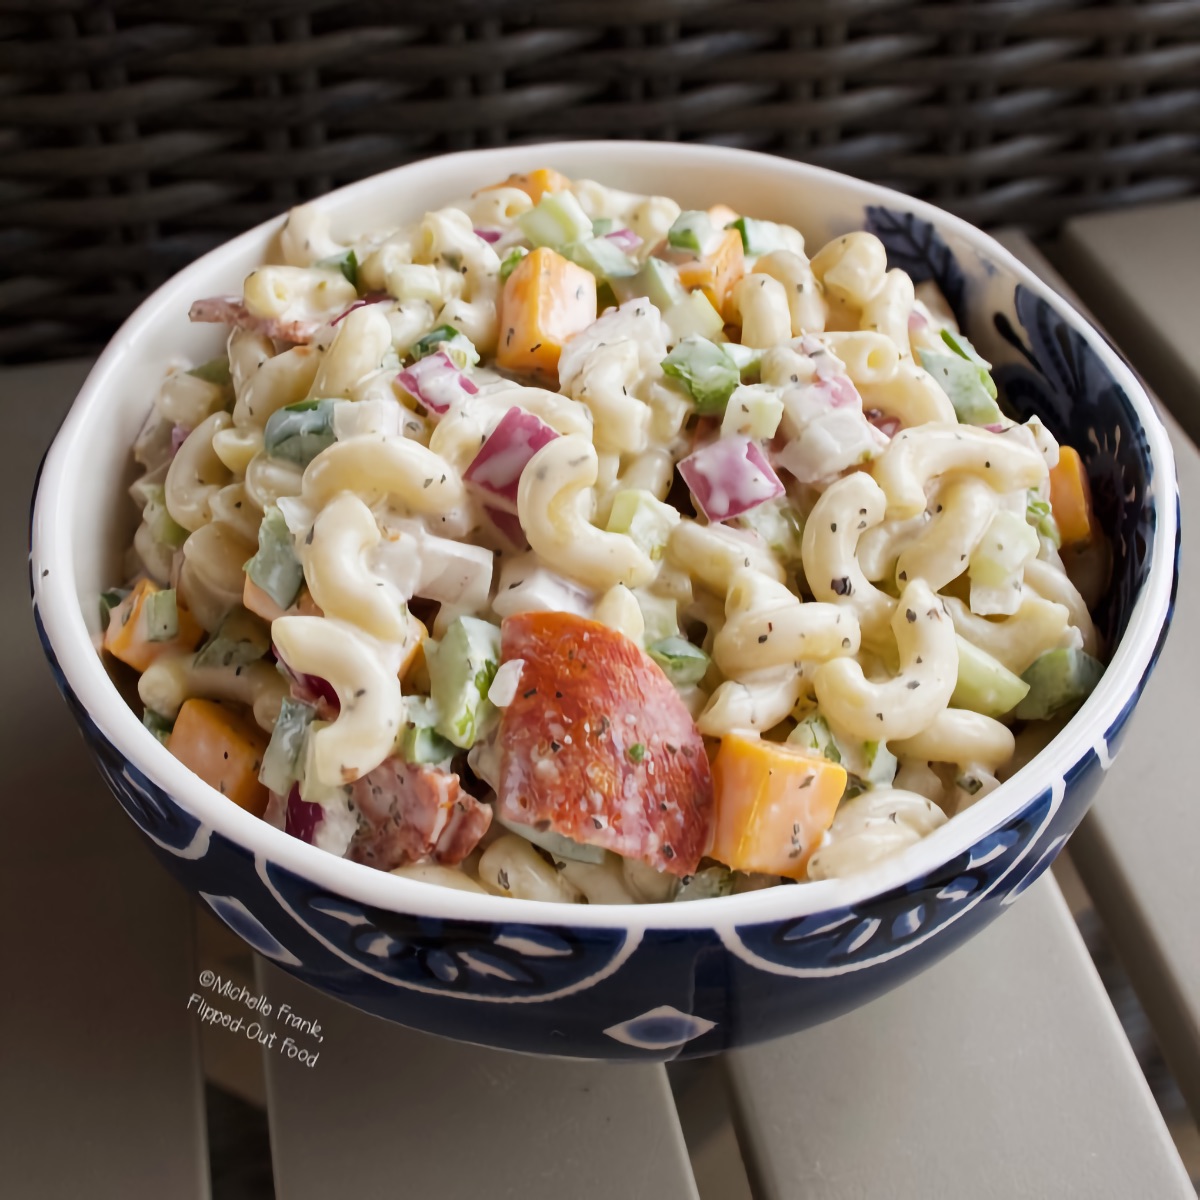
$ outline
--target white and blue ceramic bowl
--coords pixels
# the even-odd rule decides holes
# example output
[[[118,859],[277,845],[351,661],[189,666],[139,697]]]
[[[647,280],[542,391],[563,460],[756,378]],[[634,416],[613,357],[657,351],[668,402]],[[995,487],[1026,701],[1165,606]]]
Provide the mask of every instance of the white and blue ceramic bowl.
[[[162,287],[129,319],[99,359],[44,463],[32,520],[32,581],[38,626],[55,675],[106,780],[161,862],[250,945],[289,972],[367,1011],[421,1029],[476,1043],[554,1055],[646,1059],[705,1054],[792,1032],[862,1004],[946,954],[997,916],[1046,869],[1084,814],[1114,754],[1164,639],[1175,588],[1179,517],[1174,465],[1166,434],[1137,379],[1094,329],[996,243],[963,222],[900,194],[790,161],[704,145],[577,143],[472,152],[416,163],[342,189],[321,200],[337,230],[399,223],[509,173],[542,165],[638,191],[669,194],[691,208],[724,201],[740,211],[798,225],[813,246],[846,231],[867,227],[884,241],[892,264],[938,283],[971,340],[998,366],[997,379],[1017,415],[1039,414],[1057,437],[1079,448],[1086,463],[1100,520],[1114,542],[1115,576],[1096,618],[1114,652],[1099,687],[1053,743],[1002,787],[904,853],[861,876],[684,904],[630,907],[554,905],[445,890],[332,857],[257,820],[202,783],[160,745],[120,697],[93,647],[98,592],[121,576],[122,552],[132,534],[129,449],[166,363],[178,355],[200,362],[220,351],[222,331],[187,322],[192,299],[236,290],[263,257],[282,220],[271,221],[205,256]]]

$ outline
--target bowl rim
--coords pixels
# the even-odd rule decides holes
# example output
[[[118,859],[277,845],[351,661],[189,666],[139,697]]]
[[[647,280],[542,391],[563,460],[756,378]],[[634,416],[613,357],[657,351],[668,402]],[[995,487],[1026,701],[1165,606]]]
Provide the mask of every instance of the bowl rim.
[[[187,307],[200,292],[200,279],[224,260],[256,248],[264,252],[287,214],[281,214],[215,248],[167,280],[132,313],[100,354],[46,455],[35,494],[31,525],[31,582],[48,644],[68,685],[109,743],[194,818],[248,851],[340,896],[381,909],[451,920],[558,927],[646,930],[707,929],[780,922],[851,907],[930,874],[1003,825],[1048,787],[1063,790],[1065,773],[1094,749],[1103,768],[1110,762],[1105,735],[1140,686],[1167,620],[1174,577],[1177,516],[1174,461],[1167,432],[1139,380],[1098,332],[1067,302],[990,236],[927,202],[820,167],[756,152],[701,144],[636,141],[584,141],[543,143],[451,153],[409,163],[333,191],[313,202],[336,210],[341,201],[360,200],[387,180],[423,174],[449,175],[466,160],[478,164],[481,179],[549,162],[582,177],[603,178],[607,169],[637,170],[638,160],[653,157],[656,165],[743,172],[786,185],[817,181],[841,189],[849,212],[872,203],[910,212],[971,245],[1048,303],[1085,340],[1124,391],[1142,427],[1154,471],[1149,490],[1156,500],[1156,528],[1148,549],[1150,568],[1123,634],[1095,691],[1049,745],[991,794],[900,853],[856,875],[680,904],[572,904],[523,900],[452,889],[376,870],[311,846],[239,808],[193,774],[150,734],[119,694],[94,647],[78,602],[70,532],[77,518],[70,499],[91,427],[118,386],[127,351],[163,312]]]

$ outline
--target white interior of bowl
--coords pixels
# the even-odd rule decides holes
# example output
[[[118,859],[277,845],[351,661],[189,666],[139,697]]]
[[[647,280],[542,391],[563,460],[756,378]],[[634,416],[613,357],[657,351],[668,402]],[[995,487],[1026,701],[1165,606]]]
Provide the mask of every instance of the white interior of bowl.
[[[632,142],[577,142],[468,152],[415,163],[333,192],[319,202],[331,215],[335,233],[402,223],[510,173],[543,165],[631,190],[672,195],[686,207],[705,207],[720,200],[752,215],[795,223],[813,244],[860,225],[867,203],[915,212],[992,261],[1003,274],[1040,294],[1083,334],[1138,410],[1155,463],[1153,490],[1157,511],[1150,574],[1101,684],[1057,739],[998,790],[900,855],[859,876],[678,905],[580,906],[531,902],[450,890],[382,873],[319,851],[237,808],[170,756],[119,697],[90,641],[98,592],[116,579],[134,515],[120,482],[130,478],[130,447],[167,363],[179,357],[198,363],[222,351],[224,330],[187,322],[188,305],[200,296],[239,291],[246,273],[261,262],[283,218],[266,223],[205,256],[166,283],[130,317],[95,365],[45,463],[34,515],[33,553],[36,600],[50,640],[69,684],[110,742],[192,814],[236,843],[336,893],[382,908],[472,920],[644,928],[710,927],[781,919],[839,908],[919,877],[961,853],[1054,783],[1094,745],[1107,765],[1103,737],[1146,669],[1169,603],[1175,537],[1174,466],[1166,433],[1136,379],[1083,319],[997,244],[959,219],[894,192],[792,161],[719,147]]]

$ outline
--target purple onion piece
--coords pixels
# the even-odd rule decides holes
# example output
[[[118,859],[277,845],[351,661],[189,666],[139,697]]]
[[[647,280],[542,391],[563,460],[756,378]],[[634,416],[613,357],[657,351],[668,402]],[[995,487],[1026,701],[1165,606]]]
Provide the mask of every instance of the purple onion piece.
[[[448,411],[454,403],[461,400],[464,394],[473,395],[478,393],[478,386],[456,366],[445,351],[439,351],[418,360],[400,372],[397,377],[401,386],[431,411],[440,415]]]
[[[464,482],[484,494],[490,506],[513,514],[517,513],[517,496],[520,477],[525,467],[537,451],[558,436],[552,428],[533,414],[515,406],[508,410],[486,440],[464,474]]]
[[[503,235],[501,230],[477,228],[473,232],[483,240],[491,244],[498,242]]]
[[[757,442],[749,437],[739,435],[723,437],[699,449],[679,463],[679,469],[697,504],[709,520],[715,522],[728,520],[784,493],[784,488]]]
[[[304,801],[300,796],[299,786],[294,783],[288,795],[285,822],[285,832],[309,844],[313,842],[316,831],[325,815],[321,805]]]

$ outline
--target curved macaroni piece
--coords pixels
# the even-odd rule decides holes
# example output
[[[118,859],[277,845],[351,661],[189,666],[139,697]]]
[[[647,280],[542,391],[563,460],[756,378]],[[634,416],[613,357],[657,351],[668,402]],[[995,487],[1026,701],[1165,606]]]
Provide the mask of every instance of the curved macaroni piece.
[[[171,372],[166,376],[154,401],[155,409],[160,416],[176,425],[190,429],[194,428],[215,412],[225,407],[227,393],[226,389],[180,370]]]
[[[476,228],[511,228],[519,217],[533,207],[533,202],[529,194],[520,188],[501,186],[483,189],[456,206],[465,211],[471,219],[472,226]]]
[[[909,331],[909,320],[913,310],[915,296],[913,282],[906,272],[896,269],[888,270],[878,290],[871,295],[862,306],[861,324],[864,329],[877,331],[891,341],[901,355],[907,358],[912,356]]]
[[[272,640],[282,658],[294,672],[317,676],[328,681],[338,696],[340,710],[335,720],[312,735],[309,761],[319,783],[334,786],[350,783],[368,773],[388,756],[402,725],[405,712],[400,683],[394,669],[368,641],[341,622],[324,617],[285,615],[272,623]]]
[[[552,865],[542,858],[528,841],[514,834],[504,834],[489,845],[480,858],[478,866],[479,878],[486,888],[494,894],[547,902],[576,903],[582,899],[581,892],[563,877]]]
[[[351,312],[338,324],[332,343],[321,358],[309,389],[308,398],[348,398],[355,386],[369,374],[378,370],[385,354],[392,346],[392,330],[386,317],[375,305],[366,305]]]
[[[277,409],[302,401],[309,393],[323,358],[321,348],[315,344],[298,346],[276,355],[260,356],[260,348],[249,334],[248,340],[241,342],[240,367],[234,371],[231,348],[231,366],[237,399],[233,414],[234,426],[239,429],[262,428]],[[248,336],[238,330],[231,339],[231,347],[234,339]]]
[[[681,212],[679,204],[669,197],[640,195],[605,186],[591,180],[582,179],[573,181],[570,189],[579,201],[586,214],[592,218],[605,217],[624,223],[643,240],[643,250],[646,254],[664,240],[670,228]]]
[[[826,843],[812,855],[808,865],[808,877],[813,880],[840,878],[858,873],[898,853],[922,839],[947,821],[944,812],[928,798],[917,793],[893,788],[881,788],[867,791],[841,805],[828,832]]]
[[[161,656],[143,672],[138,683],[139,697],[147,708],[169,719],[174,719],[187,698],[200,698],[247,705],[252,711],[256,722],[264,731],[271,731],[277,719],[283,701],[288,693],[288,685],[274,666],[264,661],[238,666],[196,667],[193,654],[172,653]]]
[[[946,708],[936,715],[926,728],[912,736],[889,743],[889,749],[900,758],[955,764],[961,766],[978,764],[993,773],[1011,758],[1015,750],[1015,738],[1010,729],[995,719],[969,710]]]
[[[865,331],[827,332],[817,336],[816,340],[842,362],[850,379],[857,385],[875,385],[889,383],[895,376],[901,360],[899,351],[890,338],[881,333]]]
[[[1094,657],[1100,653],[1100,640],[1086,603],[1065,572],[1037,558],[1026,563],[1024,571],[1024,583],[1044,598],[1066,607],[1070,615],[1071,624],[1078,629],[1082,637],[1082,648]]]
[[[244,476],[252,459],[263,450],[264,442],[262,431],[253,427],[239,428],[235,426],[220,430],[213,436],[212,443],[213,451],[231,473],[237,476]]]
[[[188,608],[207,631],[214,632],[226,615],[241,602],[245,582],[243,572],[244,564],[255,553],[257,537],[245,538],[236,526],[214,520],[189,536],[183,546],[183,558],[179,579],[179,590]]]
[[[957,597],[945,597],[945,603],[959,635],[979,649],[990,655],[1015,674],[1021,675],[1041,653],[1066,645],[1071,627],[1071,614],[1065,605],[1044,599],[1029,587],[1024,587],[1017,613],[999,620],[992,620],[972,613],[967,604]]]
[[[742,568],[749,568],[779,582],[785,580],[785,572],[767,545],[757,535],[722,525],[703,525],[692,519],[683,518],[673,527],[668,539],[666,556],[672,564],[711,591],[724,597],[734,576]]]
[[[213,449],[213,436],[231,425],[231,416],[221,410],[209,416],[188,435],[172,460],[164,482],[164,503],[171,518],[186,530],[195,531],[211,519],[210,503],[213,496],[231,480],[231,473]]]
[[[923,578],[934,591],[939,591],[967,569],[970,557],[981,541],[998,507],[998,495],[982,480],[972,475],[950,479],[938,493],[937,501],[930,519],[898,556],[896,577],[900,585],[911,579]]]
[[[337,268],[328,269],[288,266],[262,266],[251,272],[244,282],[243,289],[246,308],[253,316],[272,319],[326,321],[335,317],[358,298],[356,289]]]
[[[249,497],[262,511],[278,502],[281,498],[299,496],[302,488],[303,474],[299,467],[291,463],[272,458],[263,451],[254,456],[247,467],[244,481]]]
[[[224,524],[234,530],[239,538],[253,547],[257,541],[258,531],[261,522],[262,512],[247,491],[243,482],[228,485],[213,496],[210,505],[213,524]]]
[[[761,256],[755,261],[752,273],[767,275],[779,281],[784,287],[789,308],[792,336],[797,337],[807,333],[816,333],[825,329],[827,315],[826,305],[808,259],[801,253],[783,248]]]
[[[930,481],[945,474],[975,474],[997,491],[1007,492],[1041,486],[1048,474],[1042,455],[1024,446],[998,438],[984,429],[958,424],[945,424],[900,430],[872,466],[873,476],[887,497],[889,516],[901,518],[919,515],[926,507],[926,488]]]
[[[633,457],[624,471],[620,474],[610,490],[607,500],[610,506],[612,497],[618,490],[637,489],[648,491],[663,501],[667,495],[674,475],[674,459],[668,450],[657,447],[651,447],[645,451]]]
[[[897,561],[901,552],[921,530],[925,528],[931,515],[926,511],[915,517],[899,520],[886,520],[864,531],[859,538],[856,552],[858,561],[866,578],[874,583],[894,576]]]
[[[380,543],[382,535],[370,509],[353,493],[341,493],[320,510],[313,525],[311,538],[300,547],[300,558],[311,595],[326,616],[343,619],[382,641],[405,643],[409,635],[409,622],[404,602],[408,598],[397,594],[386,580],[368,567],[365,555]]]
[[[880,683],[866,679],[859,661],[842,657],[820,665],[813,680],[818,703],[833,723],[866,740],[888,740],[912,737],[924,729],[948,704],[956,683],[958,654],[954,626],[939,599],[923,580],[912,580],[903,590],[891,622],[899,652],[900,673]]]
[[[867,579],[856,555],[859,536],[883,520],[886,504],[884,493],[870,476],[858,471],[834,482],[819,498],[805,524],[802,540],[801,555],[806,580],[816,599],[849,608],[857,616],[864,641],[876,646],[888,642],[888,629],[897,602]]]
[[[588,519],[595,502],[594,487],[599,469],[596,450],[581,437],[570,435],[557,438],[537,451],[521,474],[518,490],[518,515],[531,547],[551,568],[587,586],[602,591],[620,582],[631,588],[648,583],[656,573],[655,563],[627,536],[598,529]]]
[[[726,621],[713,642],[713,659],[724,674],[734,679],[764,669],[788,665],[798,667],[801,661],[821,662],[837,656],[856,654],[860,646],[860,634],[855,613],[835,604],[803,603],[787,586],[754,571],[742,569],[733,576],[726,598]]]
[[[866,381],[859,384],[865,410],[874,409],[897,420],[906,428],[933,423],[944,424],[957,424],[957,417],[952,403],[935,379],[912,359],[901,359],[891,378],[884,385]]]
[[[887,269],[887,254],[882,242],[874,235],[860,230],[835,239],[824,246],[811,260],[812,271],[822,282],[827,294],[860,311],[883,285]]]
[[[645,636],[645,619],[635,596],[624,584],[616,584],[599,598],[591,618],[618,631],[639,645],[643,645]]]
[[[343,253],[346,247],[334,240],[330,233],[330,216],[316,205],[311,203],[293,207],[288,214],[280,234],[280,247],[285,264],[295,267],[309,267],[321,260],[335,257]]]
[[[757,348],[766,348],[788,340],[792,331],[792,320],[789,305],[789,298],[784,284],[769,274],[760,272],[743,276],[733,287],[730,299],[731,310],[741,319],[741,345]]]
[[[459,473],[436,453],[416,442],[402,438],[364,436],[331,445],[313,459],[303,473],[302,496],[311,509],[318,509],[341,491],[353,491],[369,505],[389,497],[401,502],[412,512],[420,514],[445,514],[460,506],[466,497]]]
[[[804,692],[805,680],[803,672],[790,668],[771,670],[721,682],[696,720],[696,726],[704,736],[721,737],[734,732],[751,735],[768,731],[785,719],[795,707]]]

